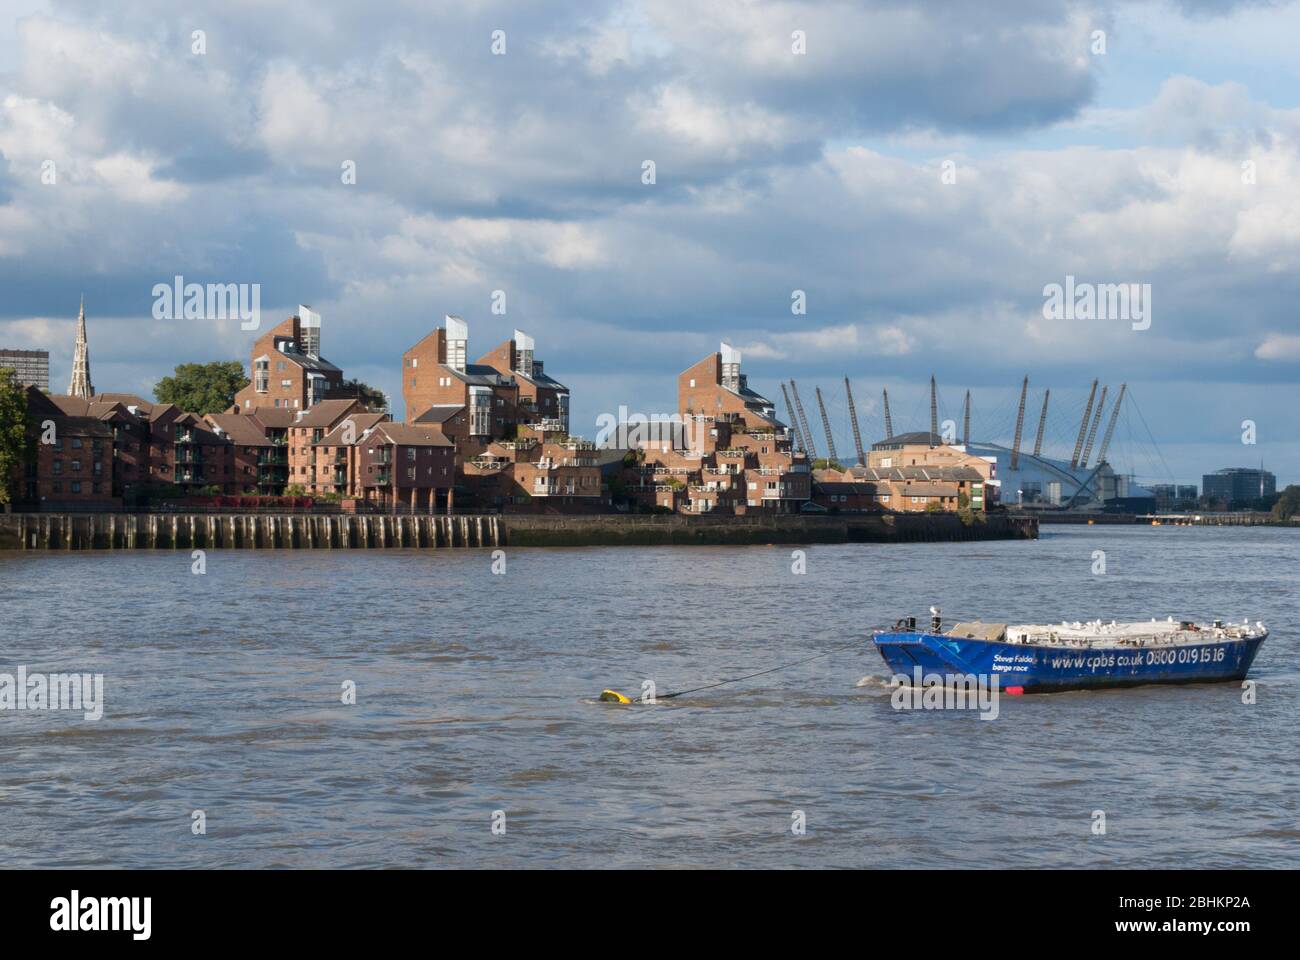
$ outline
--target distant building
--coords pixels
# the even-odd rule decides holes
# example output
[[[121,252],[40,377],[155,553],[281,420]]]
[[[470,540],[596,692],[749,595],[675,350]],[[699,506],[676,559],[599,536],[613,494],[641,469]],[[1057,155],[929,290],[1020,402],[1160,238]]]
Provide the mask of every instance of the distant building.
[[[957,446],[966,453],[989,460],[995,466],[990,486],[995,493],[994,500],[1007,507],[1033,509],[1071,508],[1140,513],[1155,509],[1155,498],[1150,490],[1136,483],[1128,476],[1117,473],[1107,461],[1083,466],[1041,455],[1035,456],[1022,450],[1015,456],[1010,448],[995,443],[973,441]]]
[[[14,369],[19,386],[33,386],[45,393],[49,393],[49,352],[44,350],[0,349],[0,368]]]
[[[1192,509],[1197,506],[1199,491],[1197,485],[1169,484],[1153,484],[1150,488],[1156,500],[1156,510],[1161,511],[1178,511]]]
[[[1261,469],[1237,467],[1223,469],[1203,476],[1202,489],[1206,499],[1215,503],[1221,503],[1230,508],[1248,506],[1273,497],[1276,492],[1276,479],[1274,473]]]

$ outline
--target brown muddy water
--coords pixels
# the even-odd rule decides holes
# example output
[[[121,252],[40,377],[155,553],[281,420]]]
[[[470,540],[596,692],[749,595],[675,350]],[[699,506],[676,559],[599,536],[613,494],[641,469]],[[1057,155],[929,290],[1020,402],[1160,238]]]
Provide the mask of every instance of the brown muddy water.
[[[0,555],[0,671],[103,673],[103,718],[87,721],[79,711],[0,711],[0,860],[5,866],[222,867],[1238,867],[1298,865],[1300,531],[1266,528],[1044,527],[1040,542],[808,546],[805,575],[792,574],[791,547],[508,549],[505,574],[493,574],[491,551],[209,551],[204,575],[194,575],[189,551]],[[1248,706],[1237,683],[1001,698],[995,722],[971,711],[895,711],[868,629],[909,613],[924,618],[931,603],[955,614],[1024,621],[1163,616],[1263,620],[1273,631],[1251,671],[1258,701]],[[636,695],[647,678],[663,693],[792,662],[855,640],[861,643],[806,664],[652,706],[594,702],[605,686]],[[194,810],[205,811],[206,835],[191,832]],[[1095,576],[1093,550],[1106,551],[1106,574]],[[1096,810],[1106,812],[1106,834],[1093,834]],[[356,704],[341,703],[345,682],[355,683]],[[504,811],[505,833],[493,833],[494,811]],[[807,832],[791,832],[799,810]]]

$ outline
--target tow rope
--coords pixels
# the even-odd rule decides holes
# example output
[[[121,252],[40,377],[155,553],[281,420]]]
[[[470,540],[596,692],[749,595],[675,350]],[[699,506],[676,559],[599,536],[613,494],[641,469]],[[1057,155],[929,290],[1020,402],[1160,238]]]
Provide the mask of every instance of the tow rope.
[[[826,651],[804,658],[738,677],[724,679],[716,682],[665,694],[657,694],[653,700],[635,700],[611,689],[604,689],[599,696],[599,701],[623,704],[642,703],[649,703],[676,698],[689,694],[726,685],[740,682],[797,666],[830,656],[848,648],[861,646],[863,640],[854,640]],[[868,634],[884,627],[871,627]]]

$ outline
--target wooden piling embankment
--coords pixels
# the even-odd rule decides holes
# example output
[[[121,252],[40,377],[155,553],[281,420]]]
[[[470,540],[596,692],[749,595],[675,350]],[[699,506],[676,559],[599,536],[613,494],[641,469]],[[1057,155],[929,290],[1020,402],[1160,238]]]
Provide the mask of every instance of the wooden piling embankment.
[[[545,547],[609,545],[705,545],[861,543],[870,542],[954,542],[976,540],[1035,539],[1038,535],[1038,520],[1032,517],[994,515],[968,523],[951,514],[893,514],[694,516],[670,515],[356,515],[346,514],[292,515],[244,514],[0,513],[0,549],[48,550],[219,549],[330,549]]]
[[[505,543],[500,516],[485,517],[327,514],[305,515],[123,514],[118,513],[0,513],[0,549],[54,550],[183,549],[311,549],[408,547],[415,548],[492,547]]]

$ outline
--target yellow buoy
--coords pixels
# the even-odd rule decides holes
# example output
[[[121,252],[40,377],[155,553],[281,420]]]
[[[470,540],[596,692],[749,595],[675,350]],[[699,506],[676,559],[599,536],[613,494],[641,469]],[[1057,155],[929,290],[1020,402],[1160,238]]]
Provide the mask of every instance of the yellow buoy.
[[[606,689],[601,692],[599,700],[606,702],[613,702],[623,704],[630,704],[632,701],[624,695],[612,690]]]

